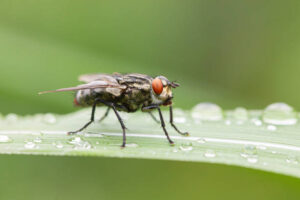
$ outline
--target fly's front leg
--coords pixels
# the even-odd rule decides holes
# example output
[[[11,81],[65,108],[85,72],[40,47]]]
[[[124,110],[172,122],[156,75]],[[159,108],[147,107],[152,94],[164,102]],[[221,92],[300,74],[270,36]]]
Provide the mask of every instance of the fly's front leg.
[[[170,114],[170,123],[175,130],[180,134],[185,136],[189,136],[189,133],[187,132],[182,132],[177,128],[173,122],[173,110],[171,104],[169,108]]]
[[[170,144],[173,145],[174,143],[170,138],[168,133],[165,127],[165,124],[163,116],[159,106],[157,105],[149,105],[151,106],[143,107],[142,110],[145,111],[153,109],[157,108],[156,109],[158,110],[161,123],[161,125],[166,136]]]
[[[94,120],[95,113],[97,102],[96,100],[95,103],[93,105],[92,109],[91,118],[89,122],[87,123],[81,128],[76,131],[69,132],[67,133],[68,135],[75,134],[82,131],[88,127]]]

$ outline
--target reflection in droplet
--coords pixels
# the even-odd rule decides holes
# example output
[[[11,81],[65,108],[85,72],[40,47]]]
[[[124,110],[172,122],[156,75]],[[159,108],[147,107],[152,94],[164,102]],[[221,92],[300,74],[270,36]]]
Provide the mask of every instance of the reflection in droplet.
[[[6,143],[11,141],[11,140],[8,136],[4,135],[0,135],[0,143]]]
[[[204,156],[208,158],[212,158],[216,157],[216,153],[212,150],[207,150],[204,154]]]
[[[199,103],[201,104],[197,104],[192,110],[192,116],[197,122],[197,120],[210,121],[218,121],[223,119],[223,112],[221,108],[217,105],[212,103]]]
[[[76,137],[72,138],[70,141],[69,139],[69,143],[74,145],[74,149],[91,149],[92,147],[92,145],[87,141],[82,140],[80,137]]]
[[[292,125],[297,123],[297,118],[296,113],[292,107],[284,103],[276,103],[269,105],[264,111],[263,116],[263,120],[266,124],[267,123],[275,125]]]

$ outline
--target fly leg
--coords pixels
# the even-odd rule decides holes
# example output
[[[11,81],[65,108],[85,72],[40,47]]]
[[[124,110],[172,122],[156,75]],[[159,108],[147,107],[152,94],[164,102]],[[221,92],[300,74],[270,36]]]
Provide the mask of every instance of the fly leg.
[[[109,113],[111,108],[109,107],[108,107],[104,115],[100,118],[99,122],[101,122],[107,117]]]
[[[152,112],[148,112],[149,114],[156,123],[160,123],[160,121],[154,116]]]
[[[112,108],[115,113],[116,117],[117,117],[122,129],[123,133],[123,142],[121,146],[122,148],[126,146],[126,128],[123,121],[118,112],[116,109],[115,105],[113,103],[107,102],[101,99],[98,99],[95,101],[100,102],[106,105],[107,106],[109,107],[107,108]]]
[[[89,126],[94,120],[95,113],[97,102],[96,100],[95,103],[93,105],[92,110],[91,117],[90,121],[83,126],[83,127],[76,131],[68,132],[68,135],[75,134],[82,131],[83,130]]]
[[[181,132],[176,126],[173,122],[173,111],[172,106],[169,107],[170,115],[170,123],[175,130],[180,134],[185,136],[189,136],[189,133],[187,132]]]
[[[163,116],[160,109],[158,105],[149,105],[151,106],[143,107],[142,110],[145,111],[156,108],[158,110],[160,119],[161,125],[166,136],[168,140],[171,145],[174,145],[174,143],[170,138],[168,133],[165,127],[165,124]]]

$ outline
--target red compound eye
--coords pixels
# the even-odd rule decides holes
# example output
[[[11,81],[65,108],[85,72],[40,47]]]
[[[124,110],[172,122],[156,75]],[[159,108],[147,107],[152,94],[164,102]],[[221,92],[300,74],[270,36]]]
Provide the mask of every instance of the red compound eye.
[[[157,78],[153,80],[152,83],[152,87],[154,91],[157,95],[161,94],[163,90],[163,85],[162,81],[158,78]]]
[[[79,106],[80,105],[77,100],[77,98],[74,98],[74,102],[73,102],[75,106]]]

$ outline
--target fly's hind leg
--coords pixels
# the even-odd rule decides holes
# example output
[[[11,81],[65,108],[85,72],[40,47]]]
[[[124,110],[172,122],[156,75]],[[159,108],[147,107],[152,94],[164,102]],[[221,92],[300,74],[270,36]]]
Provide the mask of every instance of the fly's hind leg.
[[[81,128],[76,131],[68,132],[68,135],[75,134],[82,131],[88,127],[94,120],[95,113],[97,102],[96,100],[95,103],[93,105],[92,109],[91,118],[89,122],[87,123]]]
[[[189,136],[189,133],[187,132],[181,132],[176,126],[173,121],[173,110],[171,105],[169,109],[170,111],[170,123],[175,130],[180,134],[185,136]]]

